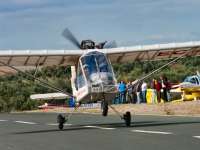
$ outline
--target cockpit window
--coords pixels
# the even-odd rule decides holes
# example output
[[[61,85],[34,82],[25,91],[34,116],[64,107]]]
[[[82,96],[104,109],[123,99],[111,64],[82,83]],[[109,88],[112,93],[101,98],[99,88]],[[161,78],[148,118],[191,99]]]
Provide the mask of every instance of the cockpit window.
[[[104,72],[108,73],[112,76],[114,76],[113,73],[110,63],[108,60],[106,55],[105,54],[98,51],[92,51],[88,53],[87,54],[82,56],[79,60],[79,64],[78,66],[80,67],[79,70],[80,73],[77,72],[77,79],[79,76],[81,80],[85,80],[85,86],[87,83],[87,85],[90,84],[89,80],[92,74],[96,74],[94,73],[101,75],[98,73]],[[79,87],[83,87],[84,85],[83,85]],[[80,69],[82,69],[81,73],[80,70]],[[80,80],[79,84],[81,82]]]
[[[188,77],[182,82],[189,82],[195,84],[199,84],[199,83],[196,77],[192,76],[193,77]]]
[[[110,63],[109,63],[107,58],[105,54],[101,53],[102,52],[94,51],[96,52],[91,52],[85,55],[81,58],[81,62],[83,66],[86,65],[87,65],[90,67],[90,71],[91,75],[92,73],[101,72],[108,72],[112,73],[111,66],[110,68]]]

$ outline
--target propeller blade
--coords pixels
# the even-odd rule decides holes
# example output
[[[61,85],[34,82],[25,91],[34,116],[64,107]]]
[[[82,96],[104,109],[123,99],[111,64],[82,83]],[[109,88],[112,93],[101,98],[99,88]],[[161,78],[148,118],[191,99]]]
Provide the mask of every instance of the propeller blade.
[[[81,49],[81,46],[79,42],[73,34],[66,28],[62,33],[61,35],[63,36],[71,42],[78,48]]]
[[[105,44],[104,48],[117,48],[117,45],[115,40],[112,41]]]

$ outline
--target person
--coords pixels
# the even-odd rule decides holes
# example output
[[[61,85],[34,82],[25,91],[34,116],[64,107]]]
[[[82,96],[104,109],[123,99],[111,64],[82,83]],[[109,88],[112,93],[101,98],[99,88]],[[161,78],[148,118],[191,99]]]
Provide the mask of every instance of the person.
[[[160,79],[161,79],[161,83],[163,91],[163,98],[164,102],[165,102],[169,101],[167,99],[167,85],[166,78],[161,76]]]
[[[135,103],[133,98],[133,90],[134,90],[134,86],[132,86],[132,82],[130,80],[128,85],[128,87],[130,87],[130,88],[128,88],[127,93],[128,93],[128,96],[130,100],[130,103],[134,104]],[[131,86],[131,87],[130,87]]]
[[[111,102],[112,104],[116,104],[116,101],[117,97],[115,97]]]
[[[151,86],[150,89],[151,87],[152,97],[152,103],[155,103],[155,96],[156,92],[155,87],[155,78],[152,78]]]
[[[166,77],[167,86],[167,90],[166,88],[167,92],[167,98],[168,102],[171,102],[170,89],[171,91],[171,85],[169,79],[168,81]]]
[[[196,84],[195,79],[193,78],[191,78],[190,82],[194,84]]]
[[[126,84],[124,84],[124,81],[121,81],[121,82],[118,88],[119,88],[120,99],[119,104],[123,104],[124,103],[125,95],[125,91],[124,91],[126,87]]]
[[[136,87],[137,100],[137,104],[141,104],[141,82],[140,80],[138,84],[137,82],[135,89]]]
[[[83,70],[86,78],[88,80],[90,76],[89,71],[89,66],[90,65],[86,64],[83,66]]]
[[[80,84],[81,82],[80,87],[82,87],[86,85],[86,82],[87,80],[87,83],[89,83],[90,73],[89,69],[89,65],[88,64],[84,64],[86,65],[83,65],[83,72],[86,78],[86,81],[85,81],[83,74],[80,76]]]
[[[143,103],[147,103],[146,97],[147,89],[147,84],[144,79],[143,82],[141,86],[142,91],[142,95]]]
[[[108,72],[107,64],[104,62],[103,62],[99,64],[100,72]]]
[[[161,102],[161,92],[162,86],[160,82],[158,82],[155,78],[155,87],[158,104],[159,103]]]
[[[119,81],[118,86],[118,104],[120,104],[121,100],[119,90],[119,86],[121,83]]]

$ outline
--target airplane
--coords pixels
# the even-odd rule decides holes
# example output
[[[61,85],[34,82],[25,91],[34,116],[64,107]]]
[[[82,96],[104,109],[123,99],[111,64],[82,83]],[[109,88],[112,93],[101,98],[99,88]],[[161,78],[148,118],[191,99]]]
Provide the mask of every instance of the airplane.
[[[199,71],[197,71],[197,75],[189,76],[184,79],[182,83],[178,84],[179,85],[172,86],[171,93],[174,94],[181,94],[181,101],[189,101],[193,100],[195,101],[200,98],[200,75]]]
[[[40,108],[41,108],[45,110],[48,109],[62,108],[69,108],[69,105],[57,104],[53,104],[45,103],[42,105],[37,107]]]
[[[0,50],[0,60],[1,66],[6,66],[23,73],[46,86],[58,92],[53,97],[53,99],[59,99],[73,98],[76,106],[73,112],[66,118],[61,115],[57,117],[59,130],[63,130],[63,126],[80,105],[86,103],[91,103],[101,101],[102,116],[107,116],[108,112],[108,106],[116,112],[125,122],[126,127],[131,125],[131,115],[128,110],[125,114],[121,114],[112,107],[108,102],[115,98],[118,93],[118,84],[112,68],[112,63],[127,62],[136,62],[162,60],[172,59],[171,61],[148,75],[134,81],[132,86],[146,78],[150,77],[161,69],[172,63],[176,62],[178,59],[197,56],[200,56],[200,41],[194,42],[170,43],[166,44],[144,45],[125,47],[116,47],[115,41],[107,45],[106,49],[106,41],[96,45],[91,39],[87,40],[83,40],[80,44],[73,34],[66,28],[62,33],[62,35],[74,44],[79,49],[75,50],[5,50]],[[71,66],[71,80],[72,94],[67,92],[39,79],[32,75],[21,71],[14,66],[35,66],[36,68],[42,66]],[[31,99],[36,100],[47,99],[52,97],[52,93],[36,94],[30,96]]]

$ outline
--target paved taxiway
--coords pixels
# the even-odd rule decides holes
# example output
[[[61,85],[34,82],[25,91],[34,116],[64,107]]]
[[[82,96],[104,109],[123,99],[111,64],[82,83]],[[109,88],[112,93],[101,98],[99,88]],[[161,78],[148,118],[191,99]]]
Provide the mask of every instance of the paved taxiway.
[[[135,149],[172,150],[186,150],[190,149],[197,150],[200,146],[200,117],[167,116],[139,115],[132,115],[132,123],[130,127],[126,127],[123,120],[120,119],[118,115],[109,115],[105,118],[100,114],[73,114],[69,121],[65,125],[63,130],[59,130],[56,123],[58,113],[27,113],[19,114],[0,114],[0,150],[34,150],[38,149],[43,150],[78,149],[85,150],[102,149],[106,150],[109,149],[122,150]]]

